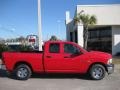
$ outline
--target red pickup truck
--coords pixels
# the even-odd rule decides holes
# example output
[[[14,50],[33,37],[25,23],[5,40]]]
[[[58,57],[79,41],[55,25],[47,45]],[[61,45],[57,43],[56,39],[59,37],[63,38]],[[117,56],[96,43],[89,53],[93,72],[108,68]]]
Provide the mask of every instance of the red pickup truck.
[[[109,74],[113,73],[114,69],[114,65],[112,63],[112,57],[110,54],[102,52],[94,51],[89,52],[85,50],[78,45],[72,42],[53,41],[49,41],[44,43],[44,51],[40,52],[4,52],[2,55],[3,63],[4,63],[7,70],[8,71],[15,75],[16,78],[20,80],[26,80],[30,77],[33,72],[42,73],[67,73],[76,74],[74,73],[80,74],[84,74],[88,73],[91,78],[95,80],[99,80],[104,78],[107,71],[108,75]]]

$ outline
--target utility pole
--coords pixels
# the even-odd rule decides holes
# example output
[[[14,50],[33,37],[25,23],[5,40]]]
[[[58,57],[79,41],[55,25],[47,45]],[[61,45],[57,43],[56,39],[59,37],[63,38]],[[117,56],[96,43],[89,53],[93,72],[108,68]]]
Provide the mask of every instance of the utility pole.
[[[41,16],[41,0],[38,0],[38,37],[39,41],[38,39],[39,43],[39,51],[42,51],[42,29]]]
[[[60,23],[61,25],[61,20],[57,20],[58,26],[58,37],[60,40],[61,32],[61,27]],[[62,39],[62,38],[61,37],[61,39]]]

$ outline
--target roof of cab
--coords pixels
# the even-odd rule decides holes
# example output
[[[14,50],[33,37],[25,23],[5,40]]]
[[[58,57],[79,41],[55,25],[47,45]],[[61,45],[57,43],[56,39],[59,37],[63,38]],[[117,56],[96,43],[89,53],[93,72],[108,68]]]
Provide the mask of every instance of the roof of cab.
[[[56,41],[47,41],[44,43],[73,43],[76,44],[73,42],[67,41],[63,41],[60,40]]]

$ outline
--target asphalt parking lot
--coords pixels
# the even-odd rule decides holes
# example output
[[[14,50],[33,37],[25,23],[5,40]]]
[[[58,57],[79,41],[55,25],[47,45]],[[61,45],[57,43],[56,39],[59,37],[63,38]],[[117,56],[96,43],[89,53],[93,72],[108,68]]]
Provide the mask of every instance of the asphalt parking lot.
[[[39,74],[32,76],[29,80],[25,81],[21,81],[12,79],[8,77],[7,76],[6,71],[2,70],[0,70],[0,90],[120,90],[120,65],[115,65],[115,72],[112,74],[108,76],[108,75],[102,80],[97,81],[91,80],[89,80],[86,76],[80,75],[82,76],[76,75],[39,75]]]

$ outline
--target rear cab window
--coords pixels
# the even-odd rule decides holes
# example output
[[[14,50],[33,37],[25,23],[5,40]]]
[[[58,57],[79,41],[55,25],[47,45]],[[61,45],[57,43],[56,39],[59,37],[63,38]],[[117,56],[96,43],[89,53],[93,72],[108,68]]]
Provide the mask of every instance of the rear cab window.
[[[58,43],[51,43],[49,47],[49,53],[60,53],[60,44]]]

